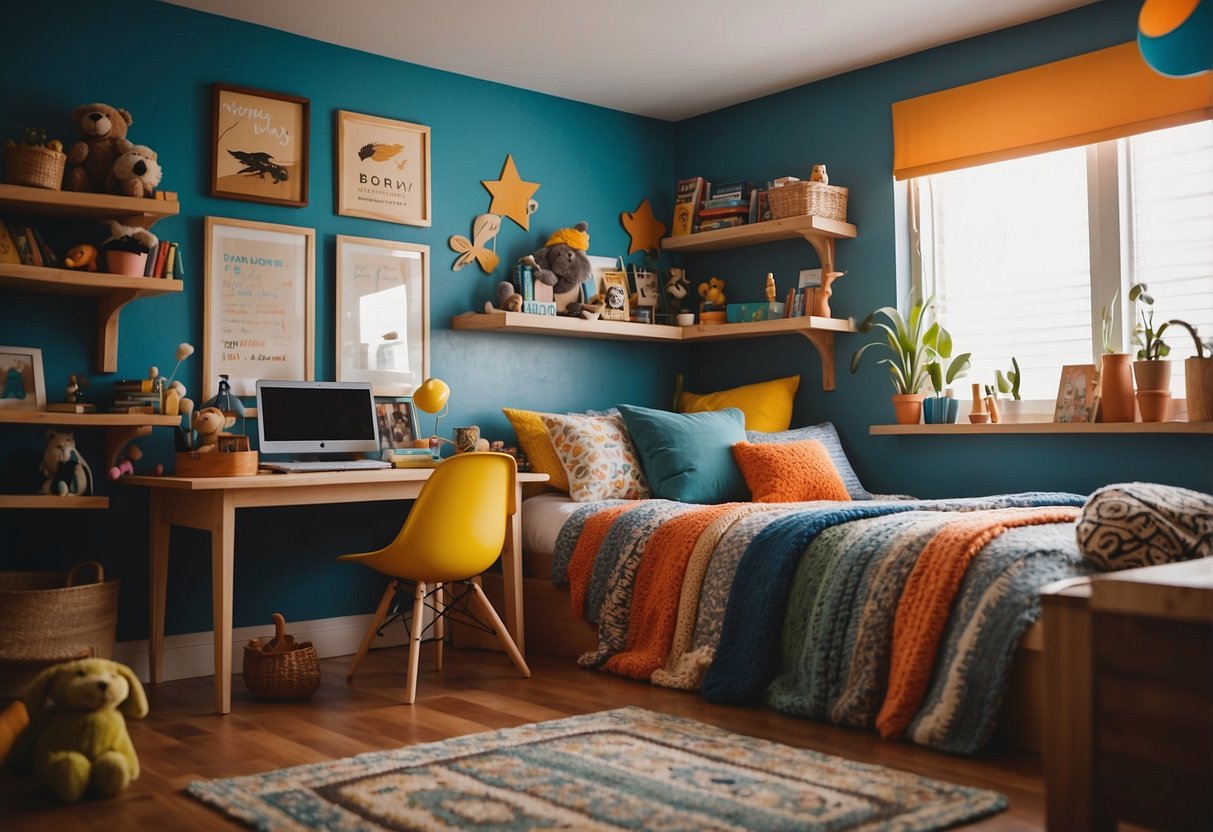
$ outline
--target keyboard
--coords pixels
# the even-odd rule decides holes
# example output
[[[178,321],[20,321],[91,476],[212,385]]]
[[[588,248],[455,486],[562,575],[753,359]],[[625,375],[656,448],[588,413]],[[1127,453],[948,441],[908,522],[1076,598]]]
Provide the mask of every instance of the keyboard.
[[[258,466],[262,469],[278,473],[305,473],[331,471],[354,471],[384,469],[388,469],[392,467],[390,462],[368,459],[356,460],[263,462]]]

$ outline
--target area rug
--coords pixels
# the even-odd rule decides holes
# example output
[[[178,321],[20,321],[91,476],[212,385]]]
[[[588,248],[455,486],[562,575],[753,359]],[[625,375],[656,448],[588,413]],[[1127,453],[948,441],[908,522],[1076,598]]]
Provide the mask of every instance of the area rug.
[[[734,734],[686,719],[630,707],[248,776],[190,783],[188,793],[238,820],[263,830],[520,830],[543,829],[610,830],[934,830],[953,826],[1000,811],[1008,805],[1003,795]]]

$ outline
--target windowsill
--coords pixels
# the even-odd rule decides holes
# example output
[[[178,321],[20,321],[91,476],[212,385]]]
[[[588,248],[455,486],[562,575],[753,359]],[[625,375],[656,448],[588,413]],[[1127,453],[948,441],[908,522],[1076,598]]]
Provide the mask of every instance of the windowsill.
[[[968,436],[996,434],[1004,435],[1013,434],[1198,434],[1213,435],[1213,421],[1192,422],[1184,421],[1154,422],[1090,423],[1008,422],[973,424],[966,422],[948,424],[884,425],[871,425],[869,433],[873,435],[960,435]]]

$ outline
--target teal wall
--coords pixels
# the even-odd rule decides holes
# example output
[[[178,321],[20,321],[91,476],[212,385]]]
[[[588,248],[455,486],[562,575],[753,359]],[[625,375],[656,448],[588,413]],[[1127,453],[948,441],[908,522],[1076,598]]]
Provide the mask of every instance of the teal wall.
[[[1044,488],[1085,491],[1109,481],[1143,478],[1213,490],[1210,441],[1173,437],[1000,437],[961,439],[868,437],[868,424],[890,421],[887,382],[872,364],[852,378],[845,369],[860,336],[839,337],[838,390],[822,394],[816,352],[797,336],[687,348],[601,341],[451,332],[450,316],[483,305],[497,281],[470,267],[454,274],[447,237],[470,232],[472,218],[489,206],[480,179],[497,179],[506,154],[512,152],[524,179],[543,183],[529,233],[506,220],[497,243],[504,264],[535,248],[557,227],[588,220],[595,254],[622,254],[629,243],[617,217],[649,196],[659,217],[668,215],[675,178],[690,175],[760,181],[826,162],[835,183],[850,186],[850,216],[860,237],[838,244],[838,262],[849,273],[836,284],[834,312],[855,317],[896,300],[897,234],[892,184],[889,104],[897,100],[1132,39],[1137,0],[1107,0],[1062,16],[910,56],[673,125],[389,60],[147,0],[125,3],[122,14],[85,0],[58,3],[55,15],[96,43],[133,43],[131,29],[159,33],[162,46],[93,51],[86,61],[66,58],[63,29],[45,26],[45,13],[28,3],[7,11],[4,53],[0,122],[13,137],[26,124],[45,125],[68,142],[73,138],[68,113],[77,104],[100,100],[133,112],[132,138],[158,150],[166,172],[164,187],[180,193],[182,215],[157,223],[156,232],[183,243],[188,277],[183,295],[133,303],[122,314],[119,368],[114,376],[92,376],[96,394],[118,377],[142,377],[150,363],[170,367],[177,342],[202,343],[202,227],[207,214],[312,227],[317,230],[317,377],[332,379],[334,235],[347,234],[428,244],[431,248],[432,373],[449,381],[455,393],[443,427],[478,423],[486,436],[510,438],[501,405],[563,410],[606,407],[623,401],[664,407],[675,370],[690,370],[689,389],[704,391],[791,373],[803,374],[793,423],[833,420],[869,488],[928,496]],[[383,587],[376,574],[333,562],[335,553],[378,547],[398,529],[402,511],[390,504],[259,510],[238,519],[234,625],[264,625],[276,609],[292,621],[369,612]],[[208,189],[212,81],[306,96],[312,105],[309,207],[294,209],[209,198]],[[433,128],[433,227],[426,229],[337,216],[333,212],[333,112],[339,108],[425,124]],[[5,512],[0,569],[60,569],[84,556],[99,559],[123,584],[119,639],[146,636],[146,494],[104,483],[109,512]],[[66,374],[93,365],[94,302],[87,299],[0,291],[0,344],[41,346],[52,399],[60,394]],[[768,270],[787,288],[799,269],[818,265],[810,246],[790,242],[684,258],[694,283],[716,274],[727,280],[731,300],[758,300]],[[205,534],[174,530],[167,633],[193,632],[210,627],[209,549]],[[42,438],[36,429],[0,428],[0,491],[36,490]],[[171,450],[167,430],[140,441],[151,458],[167,459]],[[101,470],[101,432],[85,431],[79,437],[95,468]],[[182,369],[192,393],[201,390],[200,355]]]

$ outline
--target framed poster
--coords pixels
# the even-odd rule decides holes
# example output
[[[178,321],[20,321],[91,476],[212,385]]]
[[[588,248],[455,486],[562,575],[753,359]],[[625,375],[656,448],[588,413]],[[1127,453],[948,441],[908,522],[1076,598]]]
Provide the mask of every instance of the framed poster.
[[[41,348],[0,346],[0,409],[29,410],[43,410],[46,405],[46,391]]]
[[[415,442],[421,438],[417,409],[410,397],[398,397],[376,398],[375,407],[381,451],[385,453],[396,450],[415,447]]]
[[[337,111],[336,188],[338,214],[420,226],[431,226],[430,149],[430,127],[344,111]]]
[[[203,389],[212,385],[219,373],[227,373],[233,395],[255,396],[255,381],[260,378],[287,380],[310,380],[314,378],[314,293],[315,229],[207,216],[205,220],[205,275]]]
[[[308,201],[308,134],[310,111],[308,99],[215,83],[213,87],[214,106],[211,196],[298,207],[306,206]]]
[[[371,383],[377,396],[407,396],[429,376],[429,246],[401,242],[337,235],[336,264],[336,380],[341,381],[363,381]]]
[[[1095,396],[1096,368],[1094,364],[1087,365],[1066,365],[1062,367],[1061,376],[1055,407],[1054,422],[1063,423],[1085,423],[1094,421],[1096,401]]]

